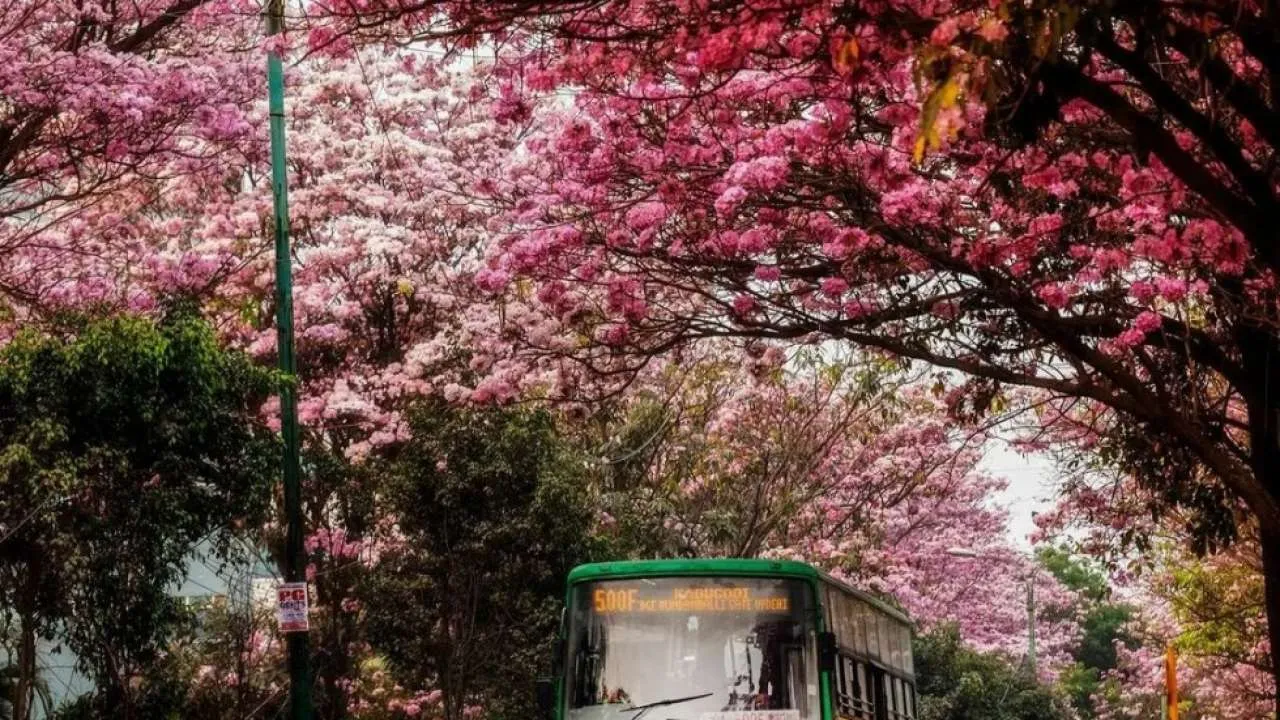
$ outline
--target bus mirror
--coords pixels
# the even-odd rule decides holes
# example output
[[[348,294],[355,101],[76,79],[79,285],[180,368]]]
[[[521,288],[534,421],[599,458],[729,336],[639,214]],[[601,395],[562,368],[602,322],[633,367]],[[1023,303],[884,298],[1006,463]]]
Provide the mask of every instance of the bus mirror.
[[[833,672],[836,666],[837,644],[835,634],[830,632],[823,632],[818,634],[818,644],[819,666],[820,671],[825,672]]]
[[[538,678],[535,683],[535,688],[536,700],[539,711],[539,716],[545,720],[548,720],[553,717],[555,700],[555,686],[552,678]]]

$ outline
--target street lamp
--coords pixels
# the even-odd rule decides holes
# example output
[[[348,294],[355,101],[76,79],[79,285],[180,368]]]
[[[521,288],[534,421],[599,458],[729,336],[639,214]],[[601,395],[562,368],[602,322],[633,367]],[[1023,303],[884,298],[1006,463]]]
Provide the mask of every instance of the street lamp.
[[[1028,641],[1027,655],[1029,668],[1033,677],[1038,676],[1037,661],[1036,618],[1036,609],[1034,589],[1034,569],[1025,576]],[[973,559],[980,559],[985,556],[974,549],[961,547],[952,547],[946,551],[949,556]]]

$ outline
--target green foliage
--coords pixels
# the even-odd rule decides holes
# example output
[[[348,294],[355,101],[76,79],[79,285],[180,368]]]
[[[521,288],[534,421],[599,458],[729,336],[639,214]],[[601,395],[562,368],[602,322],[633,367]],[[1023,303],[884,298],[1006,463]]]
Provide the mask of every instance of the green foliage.
[[[404,546],[381,560],[365,587],[366,628],[371,646],[386,657],[406,687],[433,685],[445,692],[447,717],[459,717],[463,706],[482,697],[490,717],[525,717],[532,704],[533,679],[548,670],[565,577],[572,565],[594,558],[601,546],[589,537],[595,518],[582,476],[583,460],[566,450],[549,412],[518,409],[463,410],[430,400],[411,413],[412,438],[385,469],[386,496],[405,536]]]
[[[1062,691],[1069,699],[1080,718],[1094,718],[1097,714],[1095,707],[1096,699],[1104,691],[1102,676],[1098,669],[1079,662],[1075,662],[1060,673],[1058,680],[1058,684]]]
[[[1065,548],[1041,547],[1036,551],[1036,556],[1041,566],[1054,575],[1063,585],[1079,594],[1088,601],[1099,602],[1109,599],[1111,592],[1110,584],[1106,576],[1098,569],[1084,562]]]
[[[1117,665],[1116,642],[1134,647],[1137,641],[1124,630],[1135,614],[1134,608],[1126,604],[1110,602],[1111,590],[1107,577],[1098,569],[1066,549],[1045,547],[1036,552],[1041,565],[1048,570],[1064,585],[1078,594],[1081,600],[1074,610],[1079,615],[1083,633],[1079,644],[1072,652],[1075,663],[1060,676],[1059,684],[1082,719],[1096,717],[1095,698],[1102,690],[1102,676]]]
[[[171,632],[186,620],[168,591],[183,576],[187,554],[201,539],[210,539],[225,558],[234,529],[260,519],[265,511],[277,457],[275,436],[258,419],[258,409],[276,385],[273,376],[256,368],[244,354],[222,350],[212,329],[189,308],[175,307],[159,322],[131,316],[75,320],[50,333],[23,332],[0,352],[0,526],[8,529],[0,546],[0,609],[25,635],[60,636],[74,650],[107,704],[128,705],[129,681],[159,658]]]
[[[996,654],[979,653],[963,645],[955,627],[942,627],[929,634],[917,637],[914,645],[921,720],[1069,720],[1073,716],[1064,706],[1064,702],[1048,687],[1040,684],[1007,658]]]
[[[1101,673],[1113,669],[1117,662],[1115,644],[1119,640],[1132,646],[1134,640],[1123,631],[1124,626],[1134,617],[1134,609],[1129,605],[1110,602],[1111,592],[1109,581],[1104,574],[1084,560],[1061,548],[1043,548],[1037,552],[1040,563],[1068,588],[1078,593],[1081,599],[1079,610],[1083,616],[1081,623],[1084,635],[1073,655],[1083,666]]]
[[[1106,672],[1116,667],[1117,659],[1115,642],[1119,641],[1131,646],[1135,642],[1123,629],[1134,617],[1134,610],[1130,605],[1103,603],[1090,608],[1083,621],[1084,636],[1075,654],[1076,659],[1087,667]]]
[[[270,610],[256,609],[246,602],[227,602],[225,597],[198,602],[185,614],[185,622],[171,630],[167,651],[139,673],[132,702],[136,716],[148,720],[264,720],[282,717],[287,705],[287,681],[280,638],[271,632],[275,622]],[[100,696],[86,695],[63,704],[54,716],[55,720],[95,720],[118,717]]]
[[[1167,587],[1173,612],[1183,630],[1178,639],[1179,647],[1188,654],[1233,659],[1238,662],[1248,662],[1265,635],[1265,628],[1261,622],[1265,600],[1265,590],[1262,576],[1248,562],[1205,562],[1185,561],[1169,566],[1172,583]]]

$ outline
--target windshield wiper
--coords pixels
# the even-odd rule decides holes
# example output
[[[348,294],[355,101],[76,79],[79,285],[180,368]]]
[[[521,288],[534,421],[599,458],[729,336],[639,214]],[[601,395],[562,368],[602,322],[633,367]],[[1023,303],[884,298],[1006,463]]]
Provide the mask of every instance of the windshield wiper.
[[[714,692],[706,692],[701,694],[662,700],[641,705],[634,705],[620,710],[620,712],[628,712],[639,711],[631,717],[631,720],[639,720],[645,713],[654,708],[673,705],[705,698],[714,695]]]

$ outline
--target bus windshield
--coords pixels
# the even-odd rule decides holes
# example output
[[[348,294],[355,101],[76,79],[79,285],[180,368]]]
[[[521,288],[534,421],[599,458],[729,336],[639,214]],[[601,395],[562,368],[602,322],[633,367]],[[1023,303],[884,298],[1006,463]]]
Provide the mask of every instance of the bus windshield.
[[[565,687],[567,718],[574,720],[629,718],[642,714],[656,720],[816,720],[819,715],[819,680],[816,653],[815,602],[805,581],[790,579],[733,577],[657,577],[584,583],[575,587],[571,600]]]

